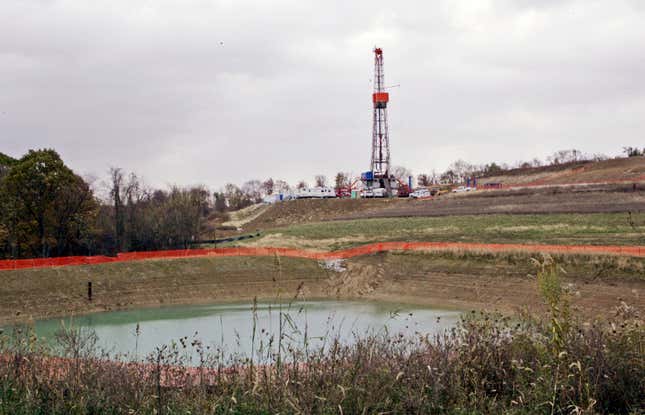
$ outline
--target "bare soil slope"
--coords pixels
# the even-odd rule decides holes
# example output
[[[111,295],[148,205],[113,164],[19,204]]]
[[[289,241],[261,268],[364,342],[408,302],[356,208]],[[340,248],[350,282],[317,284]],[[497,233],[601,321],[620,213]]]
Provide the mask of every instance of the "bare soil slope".
[[[384,207],[376,211],[337,217],[337,219],[356,219],[360,217],[399,217],[498,214],[533,214],[639,212],[645,211],[645,185],[637,186],[635,191],[633,185],[587,185],[577,186],[514,189],[497,191],[482,191],[450,195],[428,200],[412,200]]]
[[[267,300],[289,300],[295,297],[314,299],[365,299],[463,309],[481,309],[510,311],[526,306],[537,312],[542,307],[534,278],[528,275],[533,272],[530,256],[523,254],[495,255],[459,253],[399,253],[393,252],[354,258],[346,261],[319,262],[305,259],[273,258],[196,258],[57,268],[4,271],[0,274],[0,325],[39,318],[168,304],[200,304],[231,301],[250,301],[255,297]],[[557,259],[567,272],[565,276],[574,303],[587,317],[608,312],[622,301],[642,309],[645,305],[645,282],[642,278],[645,260],[638,258],[568,256]],[[89,302],[86,295],[87,281],[93,281],[94,297]]]
[[[593,162],[570,163],[562,166],[551,166],[523,169],[516,169],[506,172],[502,175],[483,178],[479,181],[480,186],[487,183],[501,183],[505,185],[527,185],[531,184],[554,185],[585,183],[611,183],[619,181],[645,181],[645,157],[632,157]]]
[[[631,184],[608,184],[565,187],[529,188],[489,191],[481,191],[446,195],[426,200],[415,200],[404,198],[382,199],[341,199],[319,200],[310,199],[289,201],[271,205],[258,216],[244,225],[242,232],[247,232],[279,228],[299,224],[337,220],[373,218],[495,214],[603,213],[618,212],[645,212],[645,184],[636,186],[636,191]]]

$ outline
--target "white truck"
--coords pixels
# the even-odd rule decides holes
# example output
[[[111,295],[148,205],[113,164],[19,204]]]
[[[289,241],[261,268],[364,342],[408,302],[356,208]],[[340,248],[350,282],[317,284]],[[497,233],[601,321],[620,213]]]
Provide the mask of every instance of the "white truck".
[[[361,189],[360,196],[363,198],[382,198],[386,196],[386,189],[384,188],[366,188],[362,190]]]

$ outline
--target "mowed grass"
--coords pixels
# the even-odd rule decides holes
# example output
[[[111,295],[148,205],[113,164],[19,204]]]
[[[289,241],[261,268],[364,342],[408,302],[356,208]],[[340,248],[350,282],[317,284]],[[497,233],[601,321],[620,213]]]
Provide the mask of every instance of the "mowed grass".
[[[442,241],[496,243],[525,243],[605,245],[645,245],[645,213],[609,213],[607,214],[560,214],[538,215],[515,215],[505,214],[495,215],[405,218],[387,218],[341,221],[332,221],[298,225],[270,230],[266,234],[273,237],[281,236],[287,239],[320,241],[320,248],[340,249],[371,242],[388,241]]]

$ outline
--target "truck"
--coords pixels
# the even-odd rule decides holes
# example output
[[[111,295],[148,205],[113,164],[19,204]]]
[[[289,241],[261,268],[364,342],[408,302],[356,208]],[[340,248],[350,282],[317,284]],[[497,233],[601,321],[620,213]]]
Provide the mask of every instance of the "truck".
[[[336,192],[334,189],[327,187],[315,187],[313,188],[307,188],[299,189],[296,193],[296,198],[300,199],[303,198],[337,198]]]

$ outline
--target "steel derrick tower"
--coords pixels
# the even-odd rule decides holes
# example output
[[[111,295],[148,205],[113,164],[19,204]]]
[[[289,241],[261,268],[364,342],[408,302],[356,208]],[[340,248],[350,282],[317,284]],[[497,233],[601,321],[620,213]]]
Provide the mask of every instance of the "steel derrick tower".
[[[384,187],[389,188],[390,155],[388,129],[387,116],[387,104],[389,100],[389,94],[385,91],[383,65],[383,53],[381,48],[374,48],[374,90],[372,95],[373,107],[373,123],[372,146],[371,163],[370,170],[373,174],[374,181],[379,182],[385,185]]]

